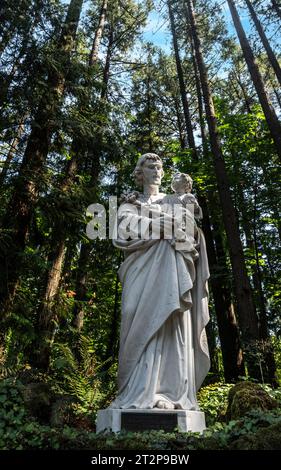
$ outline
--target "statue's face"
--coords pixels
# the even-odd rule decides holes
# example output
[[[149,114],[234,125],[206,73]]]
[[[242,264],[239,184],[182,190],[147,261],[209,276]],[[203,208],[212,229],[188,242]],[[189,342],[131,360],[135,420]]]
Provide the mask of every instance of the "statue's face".
[[[173,178],[172,184],[173,188],[176,192],[190,192],[192,189],[192,182],[188,179],[187,178],[185,174],[181,173],[176,173]]]
[[[142,167],[143,173],[143,183],[145,184],[149,184],[160,185],[161,183],[163,169],[162,164],[160,161],[156,161],[148,159],[143,163]]]

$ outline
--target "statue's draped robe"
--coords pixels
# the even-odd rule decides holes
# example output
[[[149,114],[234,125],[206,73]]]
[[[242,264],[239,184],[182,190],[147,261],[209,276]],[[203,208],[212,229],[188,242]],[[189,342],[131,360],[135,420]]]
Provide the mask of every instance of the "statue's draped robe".
[[[169,240],[152,238],[148,233],[148,224],[145,239],[136,239],[140,223],[149,222],[149,218],[140,214],[140,208],[125,203],[119,208],[118,225],[118,237],[112,242],[125,252],[125,259],[118,272],[123,287],[122,298],[122,314],[120,340],[118,380],[118,396],[109,407],[114,408],[152,408],[156,406],[157,401],[163,399],[173,403],[179,409],[198,409],[196,394],[209,369],[209,356],[205,328],[209,319],[208,308],[208,293],[207,280],[209,276],[205,242],[202,231],[198,229],[197,244],[200,257],[196,261],[189,252],[176,250]],[[128,226],[130,226],[130,238],[128,239]]]

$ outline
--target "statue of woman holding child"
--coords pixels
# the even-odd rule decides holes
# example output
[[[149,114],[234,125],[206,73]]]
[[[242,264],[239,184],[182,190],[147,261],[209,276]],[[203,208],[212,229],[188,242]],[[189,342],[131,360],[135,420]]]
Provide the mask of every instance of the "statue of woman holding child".
[[[159,193],[159,188],[163,174],[162,158],[155,154],[149,153],[140,157],[134,172],[137,184],[142,188],[142,192],[135,191],[126,195],[119,209],[117,229],[114,245],[125,252],[125,259],[119,270],[119,276],[123,287],[118,379],[118,394],[115,400],[111,403],[110,408],[126,409],[170,409],[198,410],[196,394],[209,369],[209,356],[205,328],[209,319],[208,308],[208,289],[207,282],[209,274],[204,236],[196,221],[202,217],[200,206],[191,191],[192,181],[188,174],[178,173],[173,177],[172,186],[174,194]]]

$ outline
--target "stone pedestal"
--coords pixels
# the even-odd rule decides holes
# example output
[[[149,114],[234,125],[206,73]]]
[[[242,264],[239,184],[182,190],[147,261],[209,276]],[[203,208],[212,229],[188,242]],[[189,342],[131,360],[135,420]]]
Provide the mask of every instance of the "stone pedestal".
[[[122,430],[132,431],[163,430],[167,432],[171,432],[176,428],[181,432],[198,432],[202,433],[206,427],[205,422],[205,413],[200,411],[178,410],[145,409],[106,409],[104,410],[99,410],[97,414],[96,429],[97,433],[104,431],[113,432],[118,432]]]

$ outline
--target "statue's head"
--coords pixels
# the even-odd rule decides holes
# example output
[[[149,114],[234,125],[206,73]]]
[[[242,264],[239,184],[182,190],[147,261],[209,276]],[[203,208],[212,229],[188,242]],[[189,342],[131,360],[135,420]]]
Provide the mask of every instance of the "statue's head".
[[[171,186],[174,192],[179,193],[187,193],[191,192],[192,188],[193,181],[189,174],[182,173],[178,172],[173,175]]]
[[[146,153],[140,157],[133,173],[137,186],[143,187],[144,183],[149,184],[160,185],[162,178],[164,174],[163,169],[163,163],[161,159],[157,154],[151,153]]]

